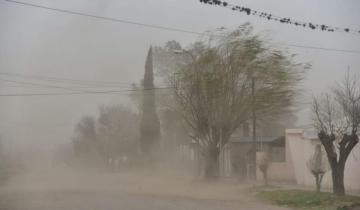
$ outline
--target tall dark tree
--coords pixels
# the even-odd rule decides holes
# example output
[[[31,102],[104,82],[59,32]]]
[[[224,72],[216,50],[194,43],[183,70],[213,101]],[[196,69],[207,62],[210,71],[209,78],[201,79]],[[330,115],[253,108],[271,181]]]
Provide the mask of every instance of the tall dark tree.
[[[140,139],[141,149],[144,154],[149,157],[152,157],[152,152],[155,148],[156,144],[159,143],[160,137],[160,124],[158,116],[156,111],[155,98],[154,81],[153,64],[153,60],[152,47],[150,47],[147,57],[145,67],[145,71],[143,83],[144,91],[143,89],[142,111],[140,127]]]

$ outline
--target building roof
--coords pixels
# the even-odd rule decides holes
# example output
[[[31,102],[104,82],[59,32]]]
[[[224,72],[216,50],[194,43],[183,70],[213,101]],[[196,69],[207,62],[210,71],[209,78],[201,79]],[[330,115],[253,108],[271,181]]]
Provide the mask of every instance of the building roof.
[[[256,139],[258,143],[267,143],[282,146],[280,145],[284,145],[285,139],[285,137],[283,136],[257,136],[257,139]],[[231,137],[229,142],[236,143],[252,143],[253,141],[253,140],[251,136],[240,136],[234,135]]]

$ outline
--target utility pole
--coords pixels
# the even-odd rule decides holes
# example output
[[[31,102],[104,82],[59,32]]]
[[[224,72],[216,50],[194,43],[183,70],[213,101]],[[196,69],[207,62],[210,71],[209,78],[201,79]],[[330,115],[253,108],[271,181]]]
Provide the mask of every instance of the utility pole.
[[[251,163],[252,161],[251,174],[253,179],[256,180],[256,158],[256,149],[257,145],[256,138],[256,110],[255,91],[255,78],[256,77],[252,76],[251,80],[251,86],[252,104],[252,152]]]

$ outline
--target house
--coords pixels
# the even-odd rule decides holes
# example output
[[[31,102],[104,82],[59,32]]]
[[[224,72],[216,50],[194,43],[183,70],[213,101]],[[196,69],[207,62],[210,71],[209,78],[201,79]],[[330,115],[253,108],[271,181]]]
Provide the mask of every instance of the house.
[[[256,141],[257,147],[257,160],[265,151],[269,154],[271,161],[268,170],[268,177],[270,181],[281,183],[298,184],[296,185],[311,187],[315,186],[315,179],[307,167],[307,163],[314,153],[316,145],[321,145],[316,133],[314,130],[302,129],[285,129],[285,136],[275,137],[277,136],[258,136]],[[249,171],[250,163],[249,159],[252,146],[252,138],[247,136],[238,136],[234,135],[223,149],[220,156],[220,163],[221,175],[224,177],[235,177],[241,180],[249,177]],[[350,191],[360,192],[360,143],[352,151],[347,160],[344,174],[345,178],[345,188]],[[329,167],[329,171],[324,175],[322,183],[323,188],[332,188],[331,172]],[[257,169],[257,180],[263,180],[263,174]]]
[[[233,135],[228,142],[223,148],[219,157],[220,175],[223,177],[232,177],[241,180],[247,180],[250,176],[251,161],[250,160],[253,143],[252,137],[237,135]],[[202,175],[202,169],[205,163],[196,142],[192,142],[189,144],[185,144],[177,146],[176,155],[182,164],[188,166],[190,170],[192,170],[194,175]],[[271,159],[273,163],[280,162],[285,162],[285,136],[257,136],[256,143],[257,154],[266,151],[271,155]]]
[[[315,181],[306,164],[314,153],[316,145],[321,144],[315,132],[311,130],[299,129],[286,129],[285,136],[285,161],[281,162],[272,162],[268,170],[268,175],[270,180],[285,182],[289,182],[304,186],[308,186],[310,187],[315,185]],[[346,163],[344,176],[345,178],[345,189],[352,191],[360,191],[360,145],[358,144],[350,154]],[[323,179],[322,186],[325,188],[331,188],[332,186],[331,171],[329,170],[325,175]]]
[[[243,136],[233,135],[225,146],[220,156],[221,175],[224,177],[235,177],[240,180],[244,180],[250,177],[250,167],[252,167],[251,160],[251,156],[253,144],[253,138],[248,136]],[[257,153],[263,152],[265,151],[270,154],[271,158],[274,162],[279,162],[285,161],[285,136],[256,136],[256,149]]]

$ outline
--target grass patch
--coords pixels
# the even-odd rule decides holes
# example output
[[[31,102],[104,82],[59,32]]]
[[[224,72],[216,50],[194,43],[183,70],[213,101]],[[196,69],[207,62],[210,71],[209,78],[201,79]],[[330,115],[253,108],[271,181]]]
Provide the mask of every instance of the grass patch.
[[[257,192],[257,196],[262,200],[269,201],[272,203],[279,205],[298,209],[321,210],[347,210],[354,206],[360,205],[360,197],[352,196],[336,196],[331,193],[318,193],[309,191],[297,190],[263,190]]]

